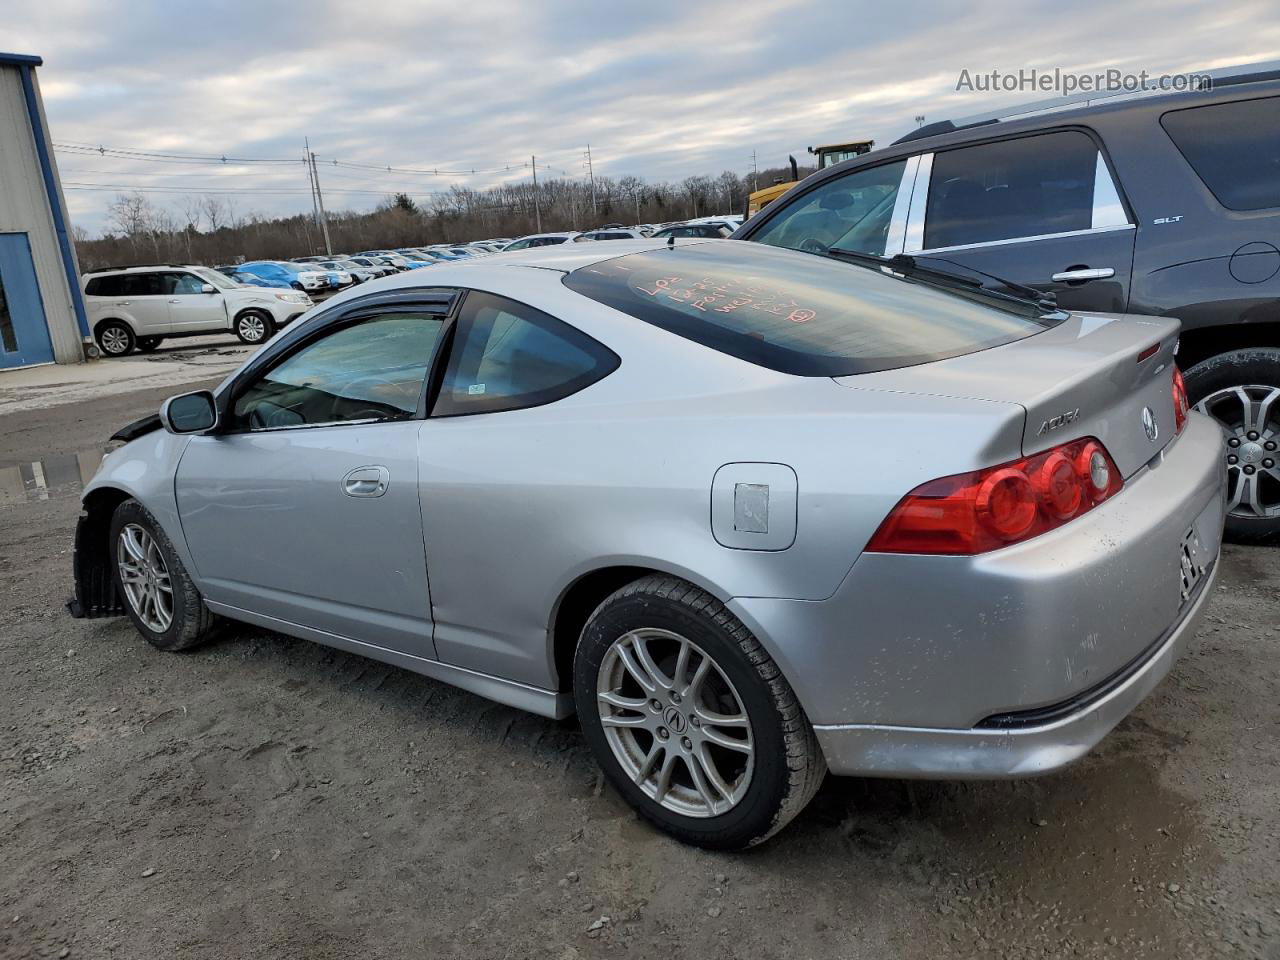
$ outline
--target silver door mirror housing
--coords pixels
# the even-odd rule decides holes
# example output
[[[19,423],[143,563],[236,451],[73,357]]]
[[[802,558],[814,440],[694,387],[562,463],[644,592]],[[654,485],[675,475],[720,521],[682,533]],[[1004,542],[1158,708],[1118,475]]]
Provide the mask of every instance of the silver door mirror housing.
[[[201,286],[201,292],[205,294],[213,294],[217,292],[215,287],[211,284],[206,283]]]
[[[214,395],[209,391],[197,391],[191,393],[175,396],[165,401],[159,412],[161,423],[168,432],[178,435],[200,433],[212,430],[217,424],[217,410]]]

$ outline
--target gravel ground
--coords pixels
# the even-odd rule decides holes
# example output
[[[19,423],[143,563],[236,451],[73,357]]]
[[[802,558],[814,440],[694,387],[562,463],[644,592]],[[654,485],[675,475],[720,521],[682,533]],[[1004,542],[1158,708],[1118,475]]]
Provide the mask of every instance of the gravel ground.
[[[829,779],[810,808],[770,844],[745,855],[717,855],[682,847],[645,827],[602,781],[575,725],[534,718],[400,670],[260,630],[231,625],[220,641],[184,656],[154,652],[124,620],[75,621],[64,613],[76,503],[73,483],[35,501],[10,498],[0,516],[0,957],[235,958],[566,958],[599,956],[752,958],[1125,957],[1280,957],[1280,550],[1230,547],[1205,628],[1166,682],[1086,760],[1060,774],[1026,782],[961,784]],[[93,447],[119,425],[154,410],[171,387],[0,415],[0,469]]]

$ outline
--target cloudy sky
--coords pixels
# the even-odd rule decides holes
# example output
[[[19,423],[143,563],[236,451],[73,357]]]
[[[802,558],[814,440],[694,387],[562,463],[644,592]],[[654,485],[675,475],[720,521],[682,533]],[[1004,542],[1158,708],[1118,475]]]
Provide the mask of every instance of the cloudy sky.
[[[217,192],[243,212],[294,212],[311,207],[302,163],[208,163],[128,157],[125,151],[270,160],[300,158],[305,136],[318,156],[328,207],[360,209],[399,189],[421,198],[452,184],[479,186],[530,175],[525,163],[536,153],[541,175],[584,176],[583,152],[590,143],[597,174],[640,176],[650,181],[750,169],[753,149],[762,167],[781,165],[808,145],[864,137],[886,144],[913,126],[916,114],[939,120],[1045,95],[956,91],[960,71],[1145,69],[1156,74],[1280,58],[1280,24],[1272,0],[1127,2],[880,2],[777,0],[420,0],[271,2],[112,2],[97,0],[4,0],[0,49],[42,55],[41,84],[73,219],[96,236],[107,224],[105,208],[122,188],[143,189],[157,203],[177,207],[185,196]],[[332,161],[409,170],[448,171],[435,175],[332,165]]]

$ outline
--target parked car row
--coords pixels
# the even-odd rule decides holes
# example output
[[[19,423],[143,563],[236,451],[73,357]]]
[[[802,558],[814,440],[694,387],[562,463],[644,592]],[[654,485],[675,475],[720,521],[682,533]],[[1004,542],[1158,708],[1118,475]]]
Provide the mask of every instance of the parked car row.
[[[502,248],[504,252],[562,244],[568,242],[579,242],[679,237],[710,238],[723,238],[731,235],[743,222],[743,217],[736,215],[724,215],[660,224],[642,224],[630,226],[619,224],[608,224],[593,230],[540,233],[526,236],[509,242]]]

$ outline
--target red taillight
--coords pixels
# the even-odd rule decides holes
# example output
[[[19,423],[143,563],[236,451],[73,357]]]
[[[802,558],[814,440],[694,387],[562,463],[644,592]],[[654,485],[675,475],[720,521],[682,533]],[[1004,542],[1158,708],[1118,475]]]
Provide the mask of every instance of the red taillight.
[[[1095,439],[1087,438],[1067,443],[1046,452],[988,469],[936,479],[917,488],[901,500],[881,525],[866,548],[867,552],[967,555],[983,553],[1035,537],[1075,519],[1118,492],[1123,483],[1118,470],[1103,446]]]
[[[1180,433],[1186,423],[1189,410],[1189,403],[1184,381],[1180,370],[1175,366],[1173,371],[1172,386],[1172,393],[1175,421],[1175,434]]]

